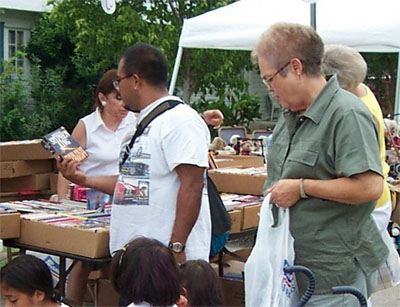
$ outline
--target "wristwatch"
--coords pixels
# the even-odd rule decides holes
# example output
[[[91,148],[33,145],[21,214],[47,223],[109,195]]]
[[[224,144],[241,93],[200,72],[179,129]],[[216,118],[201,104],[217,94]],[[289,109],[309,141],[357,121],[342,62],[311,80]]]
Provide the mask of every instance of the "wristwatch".
[[[300,183],[300,198],[304,198],[302,199],[308,198],[308,196],[305,192],[304,187],[304,179],[302,178],[299,179]]]
[[[184,251],[185,249],[185,245],[180,242],[169,242],[168,247],[169,248],[174,252],[176,253],[180,253]]]

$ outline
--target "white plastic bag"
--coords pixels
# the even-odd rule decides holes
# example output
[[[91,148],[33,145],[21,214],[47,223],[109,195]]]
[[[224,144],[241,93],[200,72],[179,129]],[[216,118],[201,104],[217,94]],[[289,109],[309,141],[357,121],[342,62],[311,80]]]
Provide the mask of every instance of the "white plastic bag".
[[[400,284],[400,258],[394,244],[393,239],[389,235],[386,228],[381,234],[383,240],[387,246],[389,250],[389,255],[385,262],[378,271],[378,284],[381,284],[383,288],[387,288],[394,287]]]
[[[253,307],[251,306],[269,307],[278,306],[280,307],[293,306],[298,302],[298,292],[294,274],[287,274],[282,270],[286,266],[292,266],[294,262],[294,240],[289,231],[289,209],[285,209],[279,208],[279,222],[276,227],[272,227],[274,221],[269,200],[269,195],[266,195],[260,211],[260,220],[258,228],[256,243],[245,265],[245,298],[246,306]]]

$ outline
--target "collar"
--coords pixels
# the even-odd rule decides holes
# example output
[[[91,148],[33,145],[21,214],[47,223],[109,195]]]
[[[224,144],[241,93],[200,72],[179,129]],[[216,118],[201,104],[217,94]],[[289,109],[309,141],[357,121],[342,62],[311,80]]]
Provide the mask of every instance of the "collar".
[[[101,113],[100,109],[97,107],[95,111],[95,123],[93,126],[92,133],[101,127],[103,127],[106,129],[108,129],[103,120],[102,121]],[[118,127],[117,130],[121,129],[128,125],[128,117],[133,115],[129,113],[128,114],[125,118],[123,118]]]
[[[106,128],[106,126],[104,122],[101,117],[101,112],[99,108],[97,107],[95,111],[95,123],[91,132],[93,132],[97,130],[98,128],[102,126]]]
[[[319,124],[326,110],[329,106],[332,100],[336,93],[340,88],[339,83],[338,85],[336,74],[329,79],[329,80],[317,97],[303,115],[303,116],[312,120],[315,124]]]
[[[183,102],[183,100],[182,100],[178,97],[170,95],[167,95],[156,100],[146,107],[140,111],[139,115],[137,119],[137,125],[141,122],[143,118],[149,114],[152,110],[165,101],[170,100],[177,100]]]

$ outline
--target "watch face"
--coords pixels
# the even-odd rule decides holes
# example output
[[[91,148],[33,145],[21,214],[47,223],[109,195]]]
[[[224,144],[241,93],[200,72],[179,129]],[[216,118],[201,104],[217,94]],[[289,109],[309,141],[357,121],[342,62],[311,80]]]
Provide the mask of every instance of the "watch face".
[[[175,243],[170,242],[169,244],[169,248],[174,252],[178,253],[183,252],[184,248],[184,245],[179,242],[173,242]]]

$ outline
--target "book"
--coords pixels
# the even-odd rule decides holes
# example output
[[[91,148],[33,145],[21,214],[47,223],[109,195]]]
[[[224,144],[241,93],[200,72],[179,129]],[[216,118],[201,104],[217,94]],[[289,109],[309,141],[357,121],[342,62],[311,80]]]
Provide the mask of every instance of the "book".
[[[87,153],[79,144],[69,133],[63,126],[55,130],[44,136],[41,143],[44,148],[54,156],[58,156],[62,160],[65,158],[70,158],[75,161],[82,161],[88,157]]]

